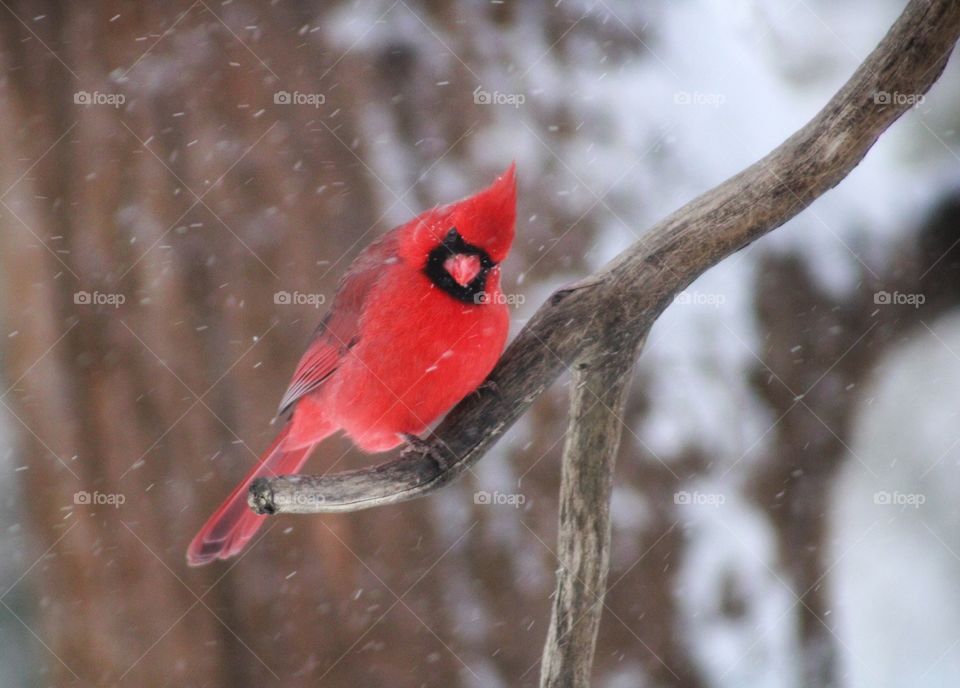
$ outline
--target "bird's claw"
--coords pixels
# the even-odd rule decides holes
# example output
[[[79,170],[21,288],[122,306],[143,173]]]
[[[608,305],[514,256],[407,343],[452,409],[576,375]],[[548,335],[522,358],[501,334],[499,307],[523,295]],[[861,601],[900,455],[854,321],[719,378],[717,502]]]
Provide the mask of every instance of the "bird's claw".
[[[425,453],[429,452],[431,448],[431,444],[429,441],[422,439],[416,435],[408,433],[401,433],[401,435],[407,443],[410,450],[420,453]]]
[[[498,396],[501,396],[500,386],[492,379],[487,379],[482,383],[478,386],[477,391],[484,390],[488,390],[492,392]]]

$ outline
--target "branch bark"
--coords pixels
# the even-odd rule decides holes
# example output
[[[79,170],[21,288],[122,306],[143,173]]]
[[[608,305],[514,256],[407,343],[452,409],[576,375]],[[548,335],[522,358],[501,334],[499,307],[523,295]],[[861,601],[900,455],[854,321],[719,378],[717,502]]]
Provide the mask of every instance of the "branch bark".
[[[249,504],[258,513],[310,513],[352,511],[410,500],[442,488],[476,463],[543,391],[589,347],[608,352],[634,350],[672,298],[699,275],[729,255],[783,224],[844,178],[860,161],[879,136],[910,107],[906,99],[879,99],[878,93],[924,94],[941,74],[960,33],[960,4],[954,0],[912,0],[883,39],[840,90],[812,120],[764,158],[672,213],[596,275],[554,293],[515,339],[488,380],[492,381],[456,406],[427,440],[378,466],[323,476],[281,476],[252,483]]]
[[[609,511],[615,461],[622,434],[620,426],[633,365],[643,345],[642,340],[636,349],[623,349],[608,357],[603,350],[585,352],[573,371],[569,428],[563,453],[557,555],[560,563],[550,625],[542,659],[541,687],[588,686],[605,594],[608,569],[611,526]]]

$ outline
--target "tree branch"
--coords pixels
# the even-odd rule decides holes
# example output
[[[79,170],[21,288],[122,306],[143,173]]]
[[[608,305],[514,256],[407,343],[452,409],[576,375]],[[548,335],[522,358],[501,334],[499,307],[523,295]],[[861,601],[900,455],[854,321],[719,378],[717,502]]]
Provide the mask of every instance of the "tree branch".
[[[845,177],[856,166],[881,134],[910,107],[905,99],[882,100],[877,93],[924,94],[942,72],[960,32],[960,3],[955,0],[912,0],[885,37],[842,88],[811,121],[764,158],[671,214],[597,274],[551,295],[513,342],[488,380],[493,381],[457,405],[427,440],[382,465],[324,476],[286,476],[258,480],[251,485],[250,504],[257,513],[307,513],[351,511],[409,500],[442,488],[475,464],[546,388],[590,346],[602,351],[633,350],[677,292],[724,258],[787,221]]]
[[[541,683],[542,688],[558,688],[566,686],[588,686],[605,594],[608,569],[611,525],[609,511],[615,461],[622,433],[620,426],[632,367],[643,344],[642,340],[636,349],[623,349],[608,357],[601,351],[585,351],[573,372],[569,428],[563,454],[557,554],[560,564],[550,626],[542,658]],[[601,365],[592,365],[590,361],[602,361]]]

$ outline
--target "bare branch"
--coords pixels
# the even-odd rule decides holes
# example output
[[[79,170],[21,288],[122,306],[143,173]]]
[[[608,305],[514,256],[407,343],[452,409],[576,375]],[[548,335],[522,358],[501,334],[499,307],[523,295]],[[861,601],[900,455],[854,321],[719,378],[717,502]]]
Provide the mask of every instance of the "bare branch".
[[[573,372],[569,429],[563,455],[557,554],[560,564],[550,626],[544,650],[541,671],[541,687],[556,688],[567,686],[588,686],[604,600],[609,562],[610,532],[610,499],[616,455],[622,435],[620,426],[632,367],[642,345],[636,349],[622,349],[613,356],[602,356],[603,352],[586,351]],[[601,366],[590,365],[591,360],[604,360]]]
[[[882,41],[824,108],[808,123],[767,156],[667,217],[596,275],[552,295],[513,342],[489,378],[493,383],[458,404],[425,443],[404,452],[399,458],[376,467],[323,476],[299,476],[257,480],[251,487],[250,505],[260,513],[308,513],[357,510],[412,499],[443,487],[473,465],[531,404],[588,346],[600,352],[633,351],[674,295],[720,260],[786,222],[840,181],[858,164],[879,136],[909,108],[908,99],[878,100],[877,93],[924,94],[943,71],[960,31],[960,3],[955,0],[912,0]]]

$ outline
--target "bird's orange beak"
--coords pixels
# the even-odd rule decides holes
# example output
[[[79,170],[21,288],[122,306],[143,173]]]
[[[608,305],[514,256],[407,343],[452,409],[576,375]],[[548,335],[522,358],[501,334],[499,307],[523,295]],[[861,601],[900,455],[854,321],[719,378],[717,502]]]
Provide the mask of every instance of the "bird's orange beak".
[[[457,254],[447,259],[444,263],[444,268],[458,284],[465,287],[471,283],[477,276],[481,269],[481,263],[478,255],[466,254]]]

